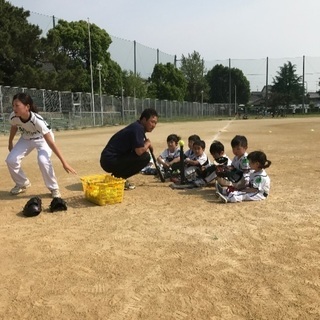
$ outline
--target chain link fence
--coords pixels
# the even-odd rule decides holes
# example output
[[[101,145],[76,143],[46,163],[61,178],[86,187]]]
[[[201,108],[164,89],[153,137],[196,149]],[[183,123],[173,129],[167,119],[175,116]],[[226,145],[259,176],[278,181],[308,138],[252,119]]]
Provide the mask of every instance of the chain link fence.
[[[29,94],[32,98],[40,114],[44,117],[54,130],[58,130],[77,129],[85,127],[104,126],[119,124],[126,124],[138,119],[143,110],[147,108],[154,108],[158,113],[162,121],[186,120],[190,119],[195,120],[235,116],[238,105],[201,103],[195,102],[185,102],[151,99],[140,99],[132,97],[100,95],[95,94],[93,99],[91,93],[77,92],[61,92],[42,89],[34,89],[4,86],[0,86],[0,131],[6,133],[9,131],[9,116],[12,111],[12,100],[15,94],[22,92]]]

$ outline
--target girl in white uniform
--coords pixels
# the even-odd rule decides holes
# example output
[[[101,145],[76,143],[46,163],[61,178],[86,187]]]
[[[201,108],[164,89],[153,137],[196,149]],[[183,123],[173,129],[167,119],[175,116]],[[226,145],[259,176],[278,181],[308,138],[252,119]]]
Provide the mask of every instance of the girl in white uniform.
[[[252,171],[249,178],[249,186],[248,186],[241,190],[235,190],[228,192],[227,196],[218,193],[219,197],[225,202],[231,202],[252,201],[263,200],[267,198],[269,194],[270,190],[270,179],[268,175],[264,169],[269,167],[271,165],[271,161],[268,160],[264,152],[260,151],[254,151],[249,153],[247,157],[249,161],[250,167]]]
[[[62,155],[54,141],[54,136],[50,127],[43,118],[39,115],[30,95],[23,93],[19,93],[14,96],[12,101],[13,111],[10,116],[9,121],[11,125],[8,148],[10,152],[6,159],[6,162],[11,176],[16,185],[10,192],[15,195],[25,191],[31,184],[21,167],[21,160],[30,153],[33,149],[37,149],[38,155],[38,164],[44,180],[46,187],[50,190],[52,197],[61,197],[57,181],[50,157],[53,151],[60,160],[66,172],[75,174],[76,172],[64,159]],[[18,129],[22,135],[13,147],[13,141]]]

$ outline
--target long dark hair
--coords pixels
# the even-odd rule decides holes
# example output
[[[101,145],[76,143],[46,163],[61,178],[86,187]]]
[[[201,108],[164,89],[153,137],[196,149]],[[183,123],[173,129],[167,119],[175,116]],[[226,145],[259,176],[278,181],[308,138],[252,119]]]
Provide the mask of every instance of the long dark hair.
[[[13,96],[12,102],[12,104],[14,100],[18,100],[25,105],[29,105],[30,107],[30,111],[37,113],[38,113],[38,109],[37,108],[34,104],[33,100],[30,95],[29,95],[25,93],[17,93],[17,94]]]

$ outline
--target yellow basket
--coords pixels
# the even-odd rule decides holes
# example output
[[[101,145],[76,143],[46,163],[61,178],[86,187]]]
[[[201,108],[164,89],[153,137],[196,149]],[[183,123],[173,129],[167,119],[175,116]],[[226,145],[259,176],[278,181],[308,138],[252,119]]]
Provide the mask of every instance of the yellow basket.
[[[109,204],[121,203],[123,199],[124,192],[124,188],[125,180],[121,178],[116,178],[110,175],[106,174],[100,174],[98,175],[94,175],[86,176],[81,178],[83,189],[85,194],[85,198],[91,202],[103,206]]]

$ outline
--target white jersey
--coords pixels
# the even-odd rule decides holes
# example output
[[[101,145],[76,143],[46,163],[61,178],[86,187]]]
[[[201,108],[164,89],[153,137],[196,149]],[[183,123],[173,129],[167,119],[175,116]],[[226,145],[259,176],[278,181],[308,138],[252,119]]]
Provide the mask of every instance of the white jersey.
[[[250,175],[250,179],[249,186],[254,188],[258,189],[258,192],[266,197],[267,197],[270,191],[270,179],[265,170],[263,169],[259,170],[261,171],[253,171]]]
[[[248,154],[246,153],[245,153],[240,157],[235,156],[232,161],[231,165],[235,168],[242,171],[246,171],[250,170],[249,162],[247,158]]]
[[[164,160],[168,162],[170,162],[174,159],[180,157],[180,149],[178,147],[172,152],[170,152],[170,150],[168,148],[163,151],[160,155],[160,157]]]
[[[191,159],[194,155],[194,153],[192,149],[188,149],[184,154],[186,158],[187,158]]]
[[[231,165],[235,168],[243,172],[243,177],[239,182],[235,183],[232,185],[238,189],[241,189],[247,186],[248,186],[249,182],[250,172],[251,172],[248,158],[247,159],[247,155],[249,154],[245,153],[240,157],[235,156],[232,161]]]
[[[21,133],[21,137],[24,139],[29,140],[34,140],[43,138],[44,135],[52,131],[50,127],[47,123],[43,118],[43,117],[36,113],[30,111],[30,118],[25,122],[22,121],[20,117],[16,116],[14,112],[12,112],[10,116],[9,121],[11,125],[16,125]]]
[[[205,152],[203,152],[203,154],[199,156],[196,156],[194,153],[191,159],[190,157],[190,160],[197,161],[199,162],[199,166],[204,166],[208,164],[209,162],[208,158]]]

